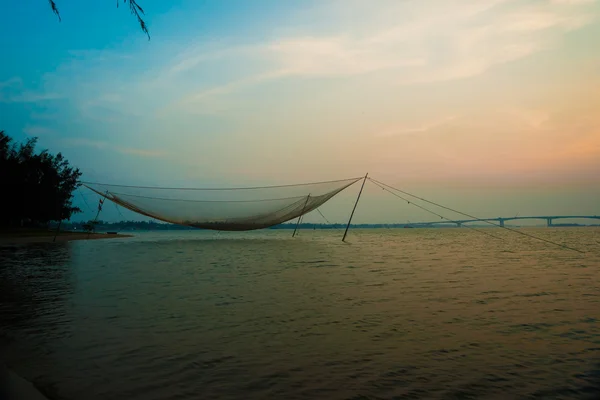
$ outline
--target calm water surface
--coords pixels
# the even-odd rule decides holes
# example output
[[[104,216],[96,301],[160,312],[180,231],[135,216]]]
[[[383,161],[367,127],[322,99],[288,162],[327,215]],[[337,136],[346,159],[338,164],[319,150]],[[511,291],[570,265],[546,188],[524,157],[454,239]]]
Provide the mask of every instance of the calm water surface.
[[[496,232],[506,240],[498,240],[464,229],[413,229],[352,231],[349,244],[341,243],[341,231],[303,231],[292,240],[290,230],[239,234],[192,232],[138,234],[135,238],[6,247],[0,249],[0,349],[8,365],[58,399],[380,399],[428,398],[437,399],[507,399],[600,398],[600,230],[593,228],[540,228],[530,232],[587,250],[583,255],[531,241],[517,234]]]

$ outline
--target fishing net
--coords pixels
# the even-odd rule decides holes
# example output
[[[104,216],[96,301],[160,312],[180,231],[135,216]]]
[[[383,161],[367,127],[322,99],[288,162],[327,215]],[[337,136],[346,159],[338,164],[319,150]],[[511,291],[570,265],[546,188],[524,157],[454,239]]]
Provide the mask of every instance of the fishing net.
[[[82,184],[89,189],[123,207],[143,215],[167,222],[200,228],[224,231],[243,231],[267,228],[296,218],[315,210],[337,194],[363,178],[353,178],[342,180],[292,185],[245,188],[168,188],[115,185],[86,182]]]

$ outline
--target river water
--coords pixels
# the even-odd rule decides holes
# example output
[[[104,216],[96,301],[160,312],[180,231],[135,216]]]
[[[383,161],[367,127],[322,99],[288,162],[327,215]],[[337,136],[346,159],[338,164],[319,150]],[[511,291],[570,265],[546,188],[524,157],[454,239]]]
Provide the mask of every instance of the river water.
[[[596,228],[539,228],[526,231],[585,250],[586,255],[554,247],[508,232],[488,228],[504,240],[497,239],[464,229],[412,229],[351,231],[348,243],[341,243],[341,231],[303,231],[292,240],[290,230],[227,234],[197,231],[141,233],[132,238],[0,247],[0,348],[6,364],[56,399],[145,399],[511,399],[600,398],[600,230]]]

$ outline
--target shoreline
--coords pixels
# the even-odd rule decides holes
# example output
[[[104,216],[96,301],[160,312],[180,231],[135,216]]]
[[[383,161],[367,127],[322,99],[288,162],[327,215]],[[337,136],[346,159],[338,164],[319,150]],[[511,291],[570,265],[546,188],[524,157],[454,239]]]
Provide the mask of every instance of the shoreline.
[[[114,233],[95,233],[73,232],[62,232],[58,233],[50,231],[39,231],[35,232],[27,231],[19,231],[15,232],[0,232],[0,245],[40,243],[65,242],[79,240],[92,240],[105,239],[126,238],[133,237],[133,235]]]
[[[45,395],[31,382],[18,375],[4,364],[0,363],[0,399],[13,400],[25,399],[32,400],[49,400],[49,398]]]

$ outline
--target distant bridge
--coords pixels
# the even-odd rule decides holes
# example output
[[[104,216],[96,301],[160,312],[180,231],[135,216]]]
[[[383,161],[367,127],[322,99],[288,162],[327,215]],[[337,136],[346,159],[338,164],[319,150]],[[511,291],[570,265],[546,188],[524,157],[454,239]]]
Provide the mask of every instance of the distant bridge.
[[[454,220],[444,220],[432,222],[427,222],[409,223],[408,226],[419,227],[425,227],[433,225],[446,224],[455,224],[459,227],[465,224],[475,222],[497,222],[499,226],[504,227],[506,221],[519,220],[529,220],[533,219],[546,221],[548,227],[553,226],[553,221],[559,219],[593,219],[600,220],[600,216],[593,216],[587,215],[583,216],[563,215],[556,215],[552,216],[522,216],[508,217],[486,218],[476,219]]]

